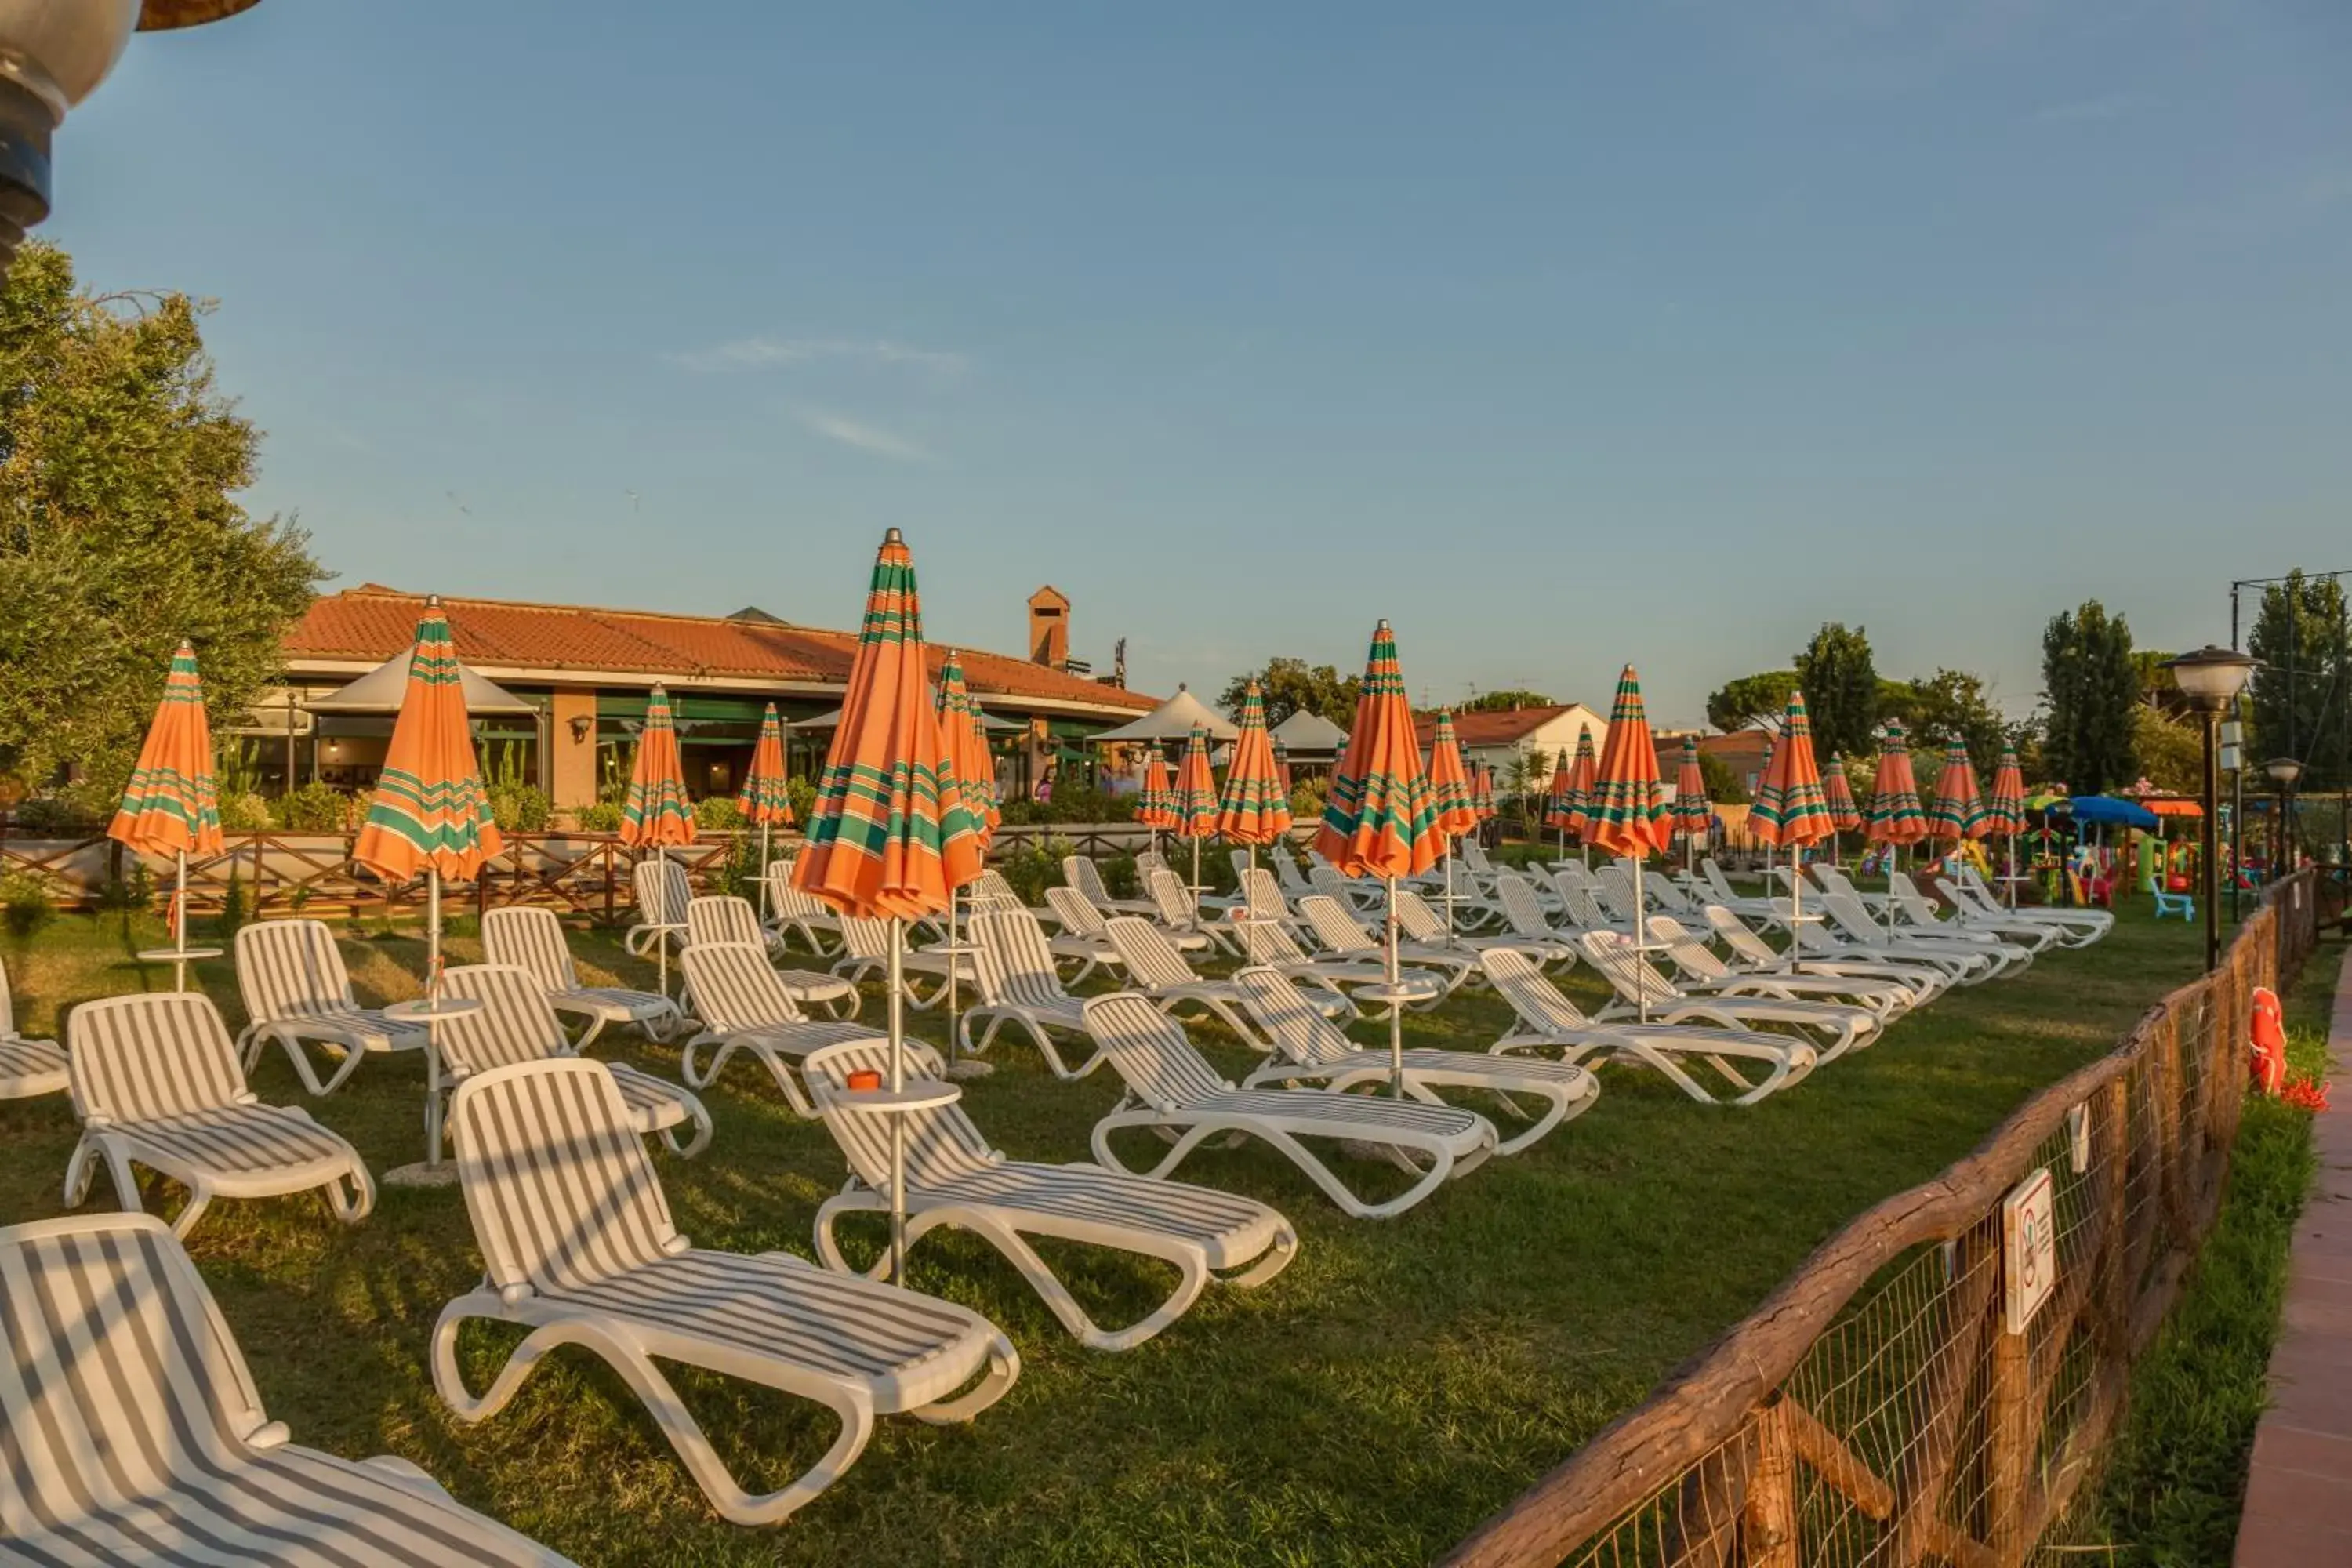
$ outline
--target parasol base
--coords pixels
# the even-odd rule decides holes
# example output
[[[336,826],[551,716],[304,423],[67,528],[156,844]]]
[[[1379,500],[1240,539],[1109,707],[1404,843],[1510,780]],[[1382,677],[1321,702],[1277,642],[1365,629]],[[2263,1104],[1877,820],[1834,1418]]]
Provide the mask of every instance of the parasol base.
[[[969,1058],[962,1058],[946,1066],[943,1070],[946,1078],[952,1080],[969,1080],[991,1075],[995,1070],[992,1063]]]
[[[445,1161],[437,1164],[420,1162],[393,1168],[382,1173],[378,1180],[382,1185],[412,1188],[437,1188],[453,1186],[457,1184],[457,1172],[454,1161]]]

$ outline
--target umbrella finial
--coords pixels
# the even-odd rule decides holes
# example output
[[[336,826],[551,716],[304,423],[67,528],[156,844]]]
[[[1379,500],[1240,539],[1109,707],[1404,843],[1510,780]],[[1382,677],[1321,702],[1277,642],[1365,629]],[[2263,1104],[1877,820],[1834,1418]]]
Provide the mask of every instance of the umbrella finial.
[[[899,528],[894,526],[887,529],[884,542],[885,545],[904,543],[903,534]]]
[[[428,609],[436,609],[440,607],[441,602],[437,594],[428,594],[425,603]]]

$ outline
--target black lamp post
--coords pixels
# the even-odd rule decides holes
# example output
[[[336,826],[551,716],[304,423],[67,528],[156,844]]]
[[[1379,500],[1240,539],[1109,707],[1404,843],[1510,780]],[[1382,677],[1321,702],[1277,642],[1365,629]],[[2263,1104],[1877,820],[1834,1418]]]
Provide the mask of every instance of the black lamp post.
[[[2274,881],[2286,875],[2292,868],[2288,864],[2290,842],[2289,811],[2293,788],[2304,769],[2300,761],[2291,757],[2281,756],[2265,763],[2265,772],[2277,786],[2275,824],[2273,837],[2272,877]]]
[[[2220,952],[2220,877],[2218,828],[2220,778],[2218,742],[2221,716],[2231,710],[2259,660],[2235,650],[2210,646],[2166,661],[2186,701],[2202,719],[2203,752],[2201,851],[2204,873],[2205,969],[2209,973],[2218,966]]]
[[[257,0],[0,0],[0,277],[4,275],[26,233],[49,215],[51,190],[50,145],[52,134],[69,112],[106,79],[135,30],[164,30],[215,21],[252,6]]]

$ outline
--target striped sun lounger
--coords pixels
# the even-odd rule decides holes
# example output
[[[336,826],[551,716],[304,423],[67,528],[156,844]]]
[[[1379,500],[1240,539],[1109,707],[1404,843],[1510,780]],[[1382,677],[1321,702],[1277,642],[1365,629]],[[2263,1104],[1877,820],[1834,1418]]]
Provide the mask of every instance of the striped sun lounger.
[[[510,1065],[467,1079],[455,1093],[451,1116],[461,1185],[487,1270],[481,1286],[446,1307],[432,1335],[435,1388],[465,1422],[497,1415],[549,1350],[575,1343],[604,1358],[633,1390],[721,1517],[744,1526],[777,1523],[834,1483],[862,1453],[878,1415],[904,1413],[932,1423],[967,1421],[1003,1396],[1019,1375],[1020,1357],[1000,1330],[963,1307],[824,1268],[786,1253],[744,1255],[695,1248],[678,1231],[618,1089],[603,1063],[577,1058]],[[742,1489],[657,1363],[691,1365],[814,1401],[839,1416],[841,1434],[815,1466],[782,1489],[758,1495]],[[529,1330],[485,1394],[468,1392],[456,1359],[457,1331],[467,1319],[493,1320]]]
[[[119,996],[79,1004],[67,1017],[73,1105],[84,1126],[65,1177],[65,1203],[71,1207],[86,1199],[97,1163],[108,1165],[121,1208],[137,1212],[142,1205],[132,1167],[141,1164],[184,1185],[190,1194],[173,1228],[185,1237],[215,1196],[259,1197],[323,1189],[337,1217],[353,1223],[369,1214],[375,1195],[369,1173],[353,1146],[299,1109],[265,1105],[247,1089],[227,1028],[208,996],[194,992]]]
[[[572,1045],[583,1049],[609,1024],[636,1024],[651,1040],[667,1040],[684,1019],[677,1002],[663,994],[621,987],[587,986],[582,983],[569,950],[561,921],[553,910],[527,905],[488,910],[482,919],[482,938],[486,960],[491,963],[520,968],[532,974],[545,990],[549,1003],[559,1012],[586,1018],[589,1027]]]
[[[340,1086],[367,1055],[425,1049],[430,1037],[424,1024],[393,1021],[379,1010],[362,1007],[352,994],[349,975],[332,933],[324,922],[311,919],[259,921],[239,929],[234,944],[237,981],[248,1024],[238,1038],[246,1070],[251,1072],[268,1041],[278,1041],[310,1093],[323,1096]],[[326,1046],[341,1054],[340,1064],[322,1083],[302,1048],[303,1042]]]
[[[65,1090],[68,1085],[68,1058],[56,1041],[24,1037],[16,1031],[11,998],[5,965],[0,963],[0,1100],[35,1097]]]
[[[0,1229],[0,1408],[7,1411],[9,1463],[0,1466],[0,1563],[36,1565],[183,1565],[187,1568],[566,1568],[567,1560],[457,1503],[415,1466],[390,1456],[356,1462],[292,1444],[286,1426],[268,1418],[243,1353],[183,1247],[161,1221],[142,1214],[52,1219]]]

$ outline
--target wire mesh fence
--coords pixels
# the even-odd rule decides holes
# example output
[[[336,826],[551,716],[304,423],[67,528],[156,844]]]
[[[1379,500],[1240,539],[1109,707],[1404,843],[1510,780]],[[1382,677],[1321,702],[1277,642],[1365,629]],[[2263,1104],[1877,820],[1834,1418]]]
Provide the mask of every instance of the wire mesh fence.
[[[1758,1310],[1458,1547],[1447,1563],[1465,1568],[2018,1568],[2089,1479],[2122,1410],[2129,1366],[2154,1336],[2218,1211],[2242,1098],[2244,1035],[2252,989],[2291,981],[2316,942],[2318,901],[2309,871],[2278,885],[2210,974],[2167,996],[2109,1056],[2036,1096],[1975,1152],[1928,1183],[1883,1202],[1823,1247]],[[2048,1251],[2029,1233],[2046,1220]]]

